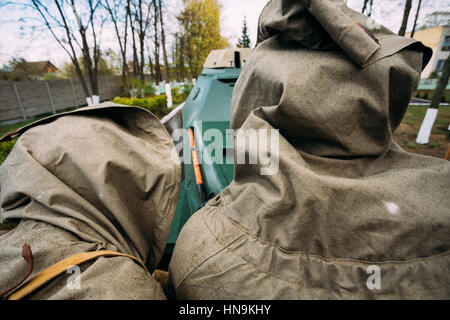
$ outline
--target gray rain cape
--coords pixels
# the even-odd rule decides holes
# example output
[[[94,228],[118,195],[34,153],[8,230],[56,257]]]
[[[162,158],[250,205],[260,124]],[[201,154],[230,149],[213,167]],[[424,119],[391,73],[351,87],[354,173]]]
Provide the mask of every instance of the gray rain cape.
[[[430,58],[430,50],[415,40],[398,36],[385,28],[376,26],[364,16],[350,9],[340,0],[271,0],[264,9],[259,19],[258,42],[235,87],[232,102],[231,129],[278,129],[280,133],[279,152],[279,169],[274,175],[261,175],[261,164],[236,164],[234,181],[187,222],[178,238],[169,269],[169,277],[179,299],[383,299],[450,298],[450,165],[445,160],[406,152],[393,139],[393,132],[402,120],[422,70]],[[244,152],[250,153],[248,144]]]
[[[79,253],[101,250],[110,250],[131,255],[143,261],[151,271],[158,263],[162,255],[169,233],[178,197],[181,171],[179,163],[172,161],[172,153],[176,152],[172,139],[158,119],[144,109],[106,103],[93,107],[85,108],[51,117],[20,130],[21,135],[7,159],[0,168],[1,206],[1,222],[21,220],[16,228],[0,237],[0,293],[14,285],[27,273],[27,263],[21,256],[23,243],[29,243],[34,257],[34,269],[31,278],[48,267],[64,259]],[[27,297],[33,299],[166,299],[161,286],[145,269],[128,257],[101,257],[80,265],[80,275],[74,269],[62,274]]]

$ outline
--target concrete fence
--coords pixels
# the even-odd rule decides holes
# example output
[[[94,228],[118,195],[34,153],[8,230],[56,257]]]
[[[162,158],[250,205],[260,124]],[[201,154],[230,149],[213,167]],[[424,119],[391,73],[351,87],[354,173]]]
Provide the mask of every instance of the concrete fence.
[[[32,117],[48,113],[56,113],[60,111],[84,105],[86,105],[86,98],[78,79],[56,79],[45,81],[41,80],[31,81],[17,81],[0,80],[0,122],[19,120],[27,120]],[[120,95],[120,76],[99,77],[98,81],[100,101],[110,99]]]

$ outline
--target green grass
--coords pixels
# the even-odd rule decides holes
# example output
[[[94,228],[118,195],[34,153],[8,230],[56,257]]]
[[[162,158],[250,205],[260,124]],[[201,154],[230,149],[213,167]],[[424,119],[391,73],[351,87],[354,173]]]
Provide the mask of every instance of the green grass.
[[[0,137],[13,130],[19,128],[36,121],[45,117],[49,116],[51,114],[47,114],[37,117],[36,117],[27,121],[15,123],[14,124],[0,125]]]
[[[441,147],[443,145],[439,142],[432,142],[434,143],[429,143],[429,145],[431,148],[435,148],[437,149]]]
[[[440,106],[438,110],[438,114],[432,129],[429,143],[425,145],[417,144],[416,141],[417,134],[419,130],[429,105],[415,105],[409,107],[400,126],[394,133],[395,139],[403,148],[410,152],[442,158],[445,156],[450,140],[450,132],[448,128],[450,121],[450,106]]]
[[[422,122],[425,116],[428,105],[414,105],[409,107],[402,122],[411,126],[415,128],[419,129]],[[448,134],[448,128],[450,121],[450,106],[441,106],[438,110],[438,115],[432,129],[432,134]]]
[[[415,148],[414,149],[419,147],[419,145],[412,141],[406,140],[405,141],[406,145],[411,148]]]

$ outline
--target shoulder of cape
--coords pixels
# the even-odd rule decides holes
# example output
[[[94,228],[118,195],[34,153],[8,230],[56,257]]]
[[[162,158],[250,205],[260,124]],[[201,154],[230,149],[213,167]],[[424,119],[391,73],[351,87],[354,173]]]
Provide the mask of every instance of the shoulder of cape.
[[[131,112],[140,112],[144,111],[146,113],[151,117],[155,118],[159,121],[157,117],[147,110],[143,108],[132,106],[128,106],[109,102],[105,102],[94,106],[80,108],[78,109],[49,116],[31,123],[22,127],[13,130],[7,133],[0,138],[0,142],[11,140],[18,137],[29,129],[36,126],[48,123],[62,116],[78,114],[84,115],[91,114],[107,114],[119,110],[124,113]]]

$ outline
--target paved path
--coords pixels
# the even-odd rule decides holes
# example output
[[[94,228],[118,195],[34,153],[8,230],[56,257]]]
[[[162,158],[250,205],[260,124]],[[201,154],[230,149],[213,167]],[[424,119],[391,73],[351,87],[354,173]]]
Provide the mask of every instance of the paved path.
[[[413,97],[410,102],[410,105],[429,105],[431,102],[431,100],[422,99]],[[441,106],[446,106],[450,105],[449,103],[445,103],[441,102],[440,105]]]

